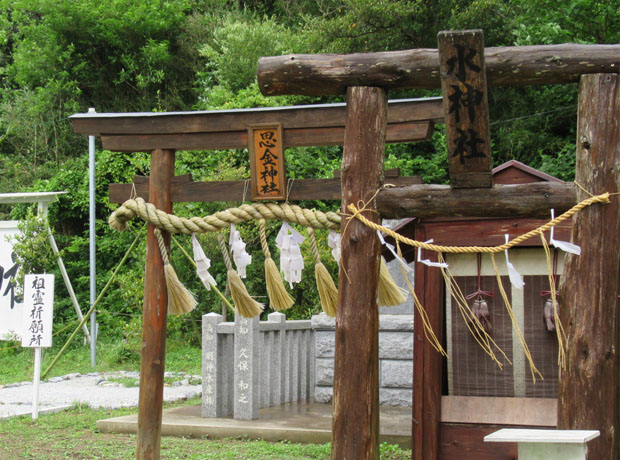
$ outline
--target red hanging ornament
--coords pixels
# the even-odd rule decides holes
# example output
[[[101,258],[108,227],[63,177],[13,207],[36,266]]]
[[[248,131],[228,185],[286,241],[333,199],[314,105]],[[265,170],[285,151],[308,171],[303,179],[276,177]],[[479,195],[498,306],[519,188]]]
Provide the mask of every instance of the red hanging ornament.
[[[483,291],[481,288],[481,262],[482,254],[478,253],[477,262],[478,290],[466,296],[467,301],[468,300],[475,298],[471,309],[474,316],[479,322],[484,330],[489,334],[492,330],[491,319],[487,302],[486,301],[483,296],[493,298],[493,292],[487,291]]]

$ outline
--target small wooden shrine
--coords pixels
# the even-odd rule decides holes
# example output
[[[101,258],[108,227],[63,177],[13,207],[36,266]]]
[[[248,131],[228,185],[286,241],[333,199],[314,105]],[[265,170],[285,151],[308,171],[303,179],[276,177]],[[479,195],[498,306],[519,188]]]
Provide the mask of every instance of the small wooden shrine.
[[[555,427],[557,423],[558,346],[556,334],[548,330],[544,318],[544,308],[549,296],[549,282],[545,254],[540,240],[533,238],[510,251],[510,260],[524,278],[525,286],[519,290],[512,287],[507,279],[505,267],[500,268],[513,307],[537,367],[545,378],[534,383],[529,374],[521,346],[514,335],[511,323],[498,290],[495,273],[488,258],[482,258],[479,266],[476,254],[450,254],[446,256],[450,271],[464,294],[471,295],[470,306],[476,299],[476,292],[483,291],[482,299],[488,304],[491,335],[513,363],[500,369],[483,351],[470,333],[442,278],[424,290],[438,293],[437,306],[443,306],[445,338],[444,343],[449,358],[443,360],[442,379],[436,381],[441,398],[440,456],[447,458],[458,458],[459,451],[470,444],[472,438],[497,429],[497,425]],[[494,246],[504,243],[505,235],[513,237],[540,226],[546,220],[521,217],[515,218],[419,218],[412,217],[402,221],[394,230],[410,239],[424,233],[426,240],[433,238],[435,244]],[[492,170],[493,185],[511,185],[544,182],[562,184],[560,180],[512,159]],[[496,455],[516,455],[516,445],[506,446],[477,443],[472,454],[489,455],[493,458],[506,458]],[[563,223],[554,229],[556,240],[570,240],[571,223]],[[556,251],[553,256],[557,284],[563,271],[564,252]],[[418,254],[414,248],[403,245],[403,256],[408,263],[415,261]],[[423,347],[414,347],[414,362],[422,359]],[[394,256],[386,249],[383,254],[388,260]],[[414,403],[423,396],[414,394]],[[393,239],[387,236],[386,241],[393,244]],[[428,255],[422,250],[422,259]]]

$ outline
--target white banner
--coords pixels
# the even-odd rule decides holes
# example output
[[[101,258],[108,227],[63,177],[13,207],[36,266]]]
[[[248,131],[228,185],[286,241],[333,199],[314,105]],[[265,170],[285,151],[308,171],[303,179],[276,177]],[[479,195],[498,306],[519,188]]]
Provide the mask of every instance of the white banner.
[[[24,285],[24,312],[22,342],[22,347],[52,347],[52,341],[54,278],[54,274],[35,274],[25,276]]]
[[[15,339],[21,339],[23,312],[23,300],[18,294],[16,279],[17,273],[19,266],[15,261],[15,257],[11,240],[18,232],[18,221],[0,221],[0,340]]]

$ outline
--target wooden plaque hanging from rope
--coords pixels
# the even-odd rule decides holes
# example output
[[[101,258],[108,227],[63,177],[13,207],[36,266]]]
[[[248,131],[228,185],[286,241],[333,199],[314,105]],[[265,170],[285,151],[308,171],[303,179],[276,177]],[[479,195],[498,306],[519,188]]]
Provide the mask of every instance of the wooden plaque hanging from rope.
[[[286,200],[286,177],[282,130],[281,124],[269,124],[267,125],[253,125],[248,127],[248,141],[251,169],[251,197],[252,201],[261,200]]]

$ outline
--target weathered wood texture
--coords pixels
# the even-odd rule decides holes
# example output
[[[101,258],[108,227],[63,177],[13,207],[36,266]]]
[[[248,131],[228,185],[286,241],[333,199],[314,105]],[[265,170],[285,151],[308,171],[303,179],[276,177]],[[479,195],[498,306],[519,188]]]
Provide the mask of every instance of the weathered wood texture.
[[[447,140],[450,185],[455,188],[492,187],[492,170],[486,76],[484,53],[484,39],[482,30],[471,31],[440,32],[437,37],[440,62],[440,72]]]
[[[139,404],[137,439],[137,460],[158,460],[160,456],[162,410],[164,379],[167,308],[167,294],[163,264],[153,225],[148,224],[144,296]],[[151,182],[149,190],[149,201],[167,212],[172,212],[172,204],[170,198],[170,183],[174,173],[175,152],[168,150],[154,150],[151,155]],[[169,235],[165,237],[169,246]]]
[[[377,295],[380,253],[380,244],[375,232],[355,219],[342,223],[342,253],[339,283],[339,297],[336,327],[332,444],[331,456],[333,460],[379,459],[379,421],[378,316]],[[387,100],[386,93],[381,88],[353,87],[347,90],[347,118],[342,167],[342,206],[345,211],[348,204],[369,200],[382,183]],[[379,221],[374,202],[368,202],[365,215],[375,222]]]
[[[126,135],[102,135],[102,146],[106,149],[113,151],[126,152],[147,151],[156,148],[162,148],[194,150],[240,149],[249,147],[247,131],[240,131],[171,134]],[[344,139],[344,127],[322,127],[318,128],[284,128],[284,147],[343,145]],[[413,142],[427,139],[432,133],[433,126],[432,122],[405,122],[389,125],[387,130],[386,143],[398,143]]]
[[[315,96],[337,94],[344,94],[348,86],[369,85],[391,89],[419,88],[426,89],[440,88],[439,55],[437,49],[416,49],[410,50],[342,55],[331,54],[274,56],[259,58],[257,75],[260,91],[266,95],[298,94]],[[579,82],[579,75],[597,73],[619,73],[618,57],[620,45],[588,45],[562,44],[558,45],[547,45],[486,48],[487,83],[491,86],[512,86]]]
[[[224,181],[200,182],[182,181],[178,175],[173,179],[171,195],[173,202],[213,202],[240,201],[244,199],[249,199],[249,193],[246,186],[246,181]],[[341,200],[341,181],[338,177],[333,179],[300,179],[290,180],[287,184],[289,201],[307,200]],[[122,203],[131,197],[134,189],[137,195],[148,201],[148,178],[142,176],[138,179],[134,178],[134,184],[109,184],[109,198],[111,203]],[[389,176],[386,170],[386,182],[398,186],[421,184],[421,176]]]
[[[404,218],[408,217],[429,218],[442,217],[449,218],[460,217],[515,218],[519,217],[550,218],[549,209],[556,209],[556,216],[576,204],[576,194],[574,185],[565,183],[552,183],[546,182],[516,185],[497,185],[489,189],[459,190],[443,185],[422,185],[420,176],[390,177],[386,176],[385,182],[397,186],[382,190],[377,194],[377,209],[383,218]],[[172,202],[211,202],[242,201],[245,189],[247,198],[246,181],[186,182],[178,180],[176,176],[171,186]],[[341,200],[341,186],[340,179],[298,179],[289,184],[289,197],[291,201],[316,199],[327,200]],[[110,184],[109,189],[110,203],[121,203],[130,198],[134,187],[138,196],[148,200],[148,182],[146,178],[136,180],[134,184]]]
[[[599,429],[601,437],[588,443],[588,460],[618,460],[619,417],[618,408],[618,308],[620,253],[620,208],[618,196],[613,196],[610,204],[593,206],[585,209],[575,216],[572,240],[583,248],[580,256],[568,255],[565,263],[560,292],[561,317],[568,337],[567,369],[561,371],[558,402],[558,429]],[[620,188],[620,79],[618,75],[592,75],[583,77],[580,83],[577,140],[577,164],[576,181],[593,193],[617,193]],[[587,197],[582,191],[579,198]]]
[[[156,113],[90,113],[76,114],[71,117],[74,131],[83,134],[101,136],[103,147],[110,150],[131,152],[140,151],[149,151],[156,148],[177,149],[206,149],[246,148],[248,144],[247,126],[259,123],[281,123],[284,130],[284,147],[315,145],[342,145],[344,137],[346,103],[298,106],[249,109]],[[432,132],[433,123],[444,121],[441,98],[392,100],[388,105],[388,115],[387,142],[409,142],[427,138]]]
[[[577,203],[574,183],[537,182],[517,185],[497,185],[491,188],[475,189],[455,189],[445,185],[413,185],[382,190],[377,197],[377,208],[384,218],[395,218],[416,217],[421,218],[450,217],[521,218],[550,218],[550,209],[555,209],[556,216],[569,209]]]
[[[442,383],[442,357],[432,346],[425,336],[420,315],[416,309],[414,316],[414,351],[412,427],[412,440],[413,458],[417,460],[439,460]],[[415,271],[415,287],[416,293],[427,313],[430,324],[439,340],[442,341],[443,331],[444,304],[441,274],[439,269],[419,264]],[[420,241],[425,241],[427,237],[424,229],[420,227],[415,230],[415,238]],[[436,254],[428,252],[424,256],[436,261]]]
[[[485,443],[482,441],[485,436],[508,426],[500,425],[490,425],[456,424],[442,423],[440,429],[441,436],[440,451],[438,459],[443,460],[517,460],[518,448],[517,443]]]

